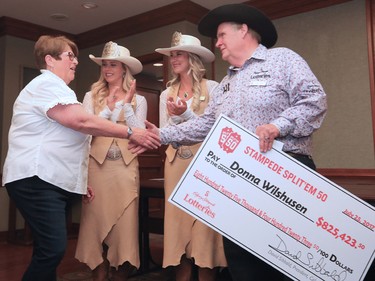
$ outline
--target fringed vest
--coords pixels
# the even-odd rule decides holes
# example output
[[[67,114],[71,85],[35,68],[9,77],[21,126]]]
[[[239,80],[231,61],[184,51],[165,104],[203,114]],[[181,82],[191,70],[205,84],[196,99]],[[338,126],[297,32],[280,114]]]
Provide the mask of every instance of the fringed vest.
[[[201,88],[201,92],[199,98],[199,107],[193,111],[198,115],[200,115],[204,113],[205,108],[206,108],[209,101],[209,95],[207,87],[207,80],[203,78],[200,84]],[[168,162],[172,162],[175,158],[178,150],[169,145],[165,152],[166,154],[166,159]],[[177,100],[178,92],[179,87],[174,86],[176,87],[171,87],[168,93],[168,97],[173,97],[174,102],[175,101]],[[183,147],[179,148],[179,149],[183,149]],[[198,146],[201,144],[197,144]]]
[[[112,146],[116,146],[120,149],[122,158],[125,164],[128,165],[133,159],[137,157],[137,155],[131,153],[128,149],[128,141],[127,139],[108,137],[97,136],[93,136],[91,144],[90,154],[98,163],[102,164],[106,158],[108,153]],[[122,109],[119,116],[117,123],[120,124],[127,125],[125,120],[124,109]],[[136,96],[135,94],[131,103],[134,111],[135,111],[136,107]],[[95,115],[98,115],[100,111],[99,109],[95,108]]]

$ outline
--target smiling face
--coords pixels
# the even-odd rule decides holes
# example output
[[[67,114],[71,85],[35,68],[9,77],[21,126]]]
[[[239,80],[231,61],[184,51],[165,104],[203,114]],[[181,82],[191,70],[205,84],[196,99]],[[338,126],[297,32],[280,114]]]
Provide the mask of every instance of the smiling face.
[[[125,70],[122,63],[118,61],[112,60],[103,60],[102,63],[101,69],[102,75],[109,85],[110,84],[118,84],[116,85],[122,84],[123,79],[125,72]]]
[[[37,65],[39,69],[46,69],[50,71],[62,79],[68,85],[75,77],[75,73],[78,62],[77,56],[78,54],[78,49],[75,43],[64,36],[59,36],[41,35],[35,44],[34,49],[34,54]]]
[[[189,57],[188,52],[184,51],[171,51],[170,58],[170,63],[172,67],[173,72],[176,74],[178,74],[187,73],[190,67],[189,62]]]

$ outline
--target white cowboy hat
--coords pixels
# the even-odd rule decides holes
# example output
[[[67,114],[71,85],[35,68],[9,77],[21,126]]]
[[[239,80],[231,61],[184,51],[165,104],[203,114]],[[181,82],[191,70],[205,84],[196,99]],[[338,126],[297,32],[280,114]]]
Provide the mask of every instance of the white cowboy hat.
[[[102,57],[96,57],[91,54],[90,53],[89,58],[99,65],[103,64],[102,63],[102,60],[112,60],[119,61],[127,65],[132,75],[134,75],[141,72],[143,68],[141,62],[137,59],[131,56],[130,57],[130,53],[128,49],[122,46],[120,46],[116,43],[115,43],[111,41],[105,44],[102,54]]]
[[[157,48],[155,51],[164,55],[170,56],[171,51],[184,51],[192,53],[198,55],[202,61],[208,63],[214,61],[215,55],[208,49],[202,46],[200,40],[194,36],[181,34],[180,32],[175,32],[172,37],[171,48]]]

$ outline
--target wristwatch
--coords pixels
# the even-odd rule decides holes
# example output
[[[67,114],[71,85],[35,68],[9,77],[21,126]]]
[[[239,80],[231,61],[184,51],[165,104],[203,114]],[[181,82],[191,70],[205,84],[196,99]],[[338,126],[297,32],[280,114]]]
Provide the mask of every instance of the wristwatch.
[[[128,126],[127,133],[128,134],[127,139],[131,139],[130,138],[133,133],[132,129],[130,129],[132,128]]]

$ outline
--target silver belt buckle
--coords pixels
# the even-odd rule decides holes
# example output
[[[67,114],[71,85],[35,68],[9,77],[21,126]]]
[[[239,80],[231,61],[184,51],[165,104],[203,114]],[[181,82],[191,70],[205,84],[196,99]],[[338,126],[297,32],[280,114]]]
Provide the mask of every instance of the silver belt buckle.
[[[193,154],[189,147],[185,146],[180,146],[177,150],[177,156],[182,159],[188,159],[192,157],[193,155]]]
[[[119,147],[115,146],[111,146],[108,151],[106,157],[107,160],[117,160],[121,158],[122,158],[121,149],[120,151]]]

